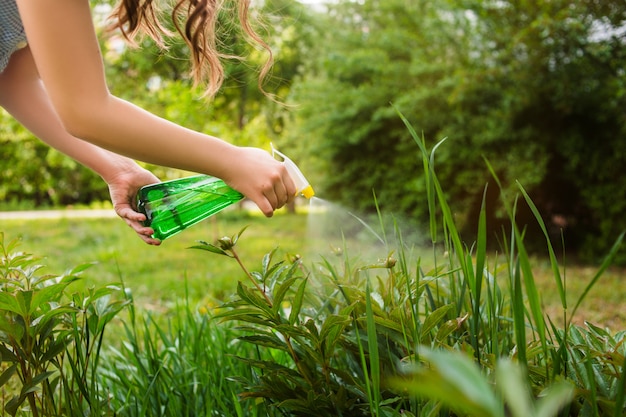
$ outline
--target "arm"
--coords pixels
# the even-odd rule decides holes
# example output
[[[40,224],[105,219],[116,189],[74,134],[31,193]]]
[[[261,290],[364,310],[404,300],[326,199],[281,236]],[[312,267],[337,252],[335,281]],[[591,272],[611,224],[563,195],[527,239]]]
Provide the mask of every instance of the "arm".
[[[25,48],[15,53],[11,58],[10,64],[0,75],[0,104],[8,111],[25,127],[42,140],[98,173],[108,185],[116,213],[148,244],[159,245],[159,241],[151,237],[153,230],[142,225],[145,216],[135,211],[131,205],[139,188],[144,185],[160,181],[157,177],[139,166],[132,160],[105,150],[69,135],[62,125],[52,107],[37,73],[29,49]]]
[[[219,139],[190,130],[158,117],[110,94],[106,85],[101,55],[93,25],[88,0],[18,0],[17,2],[35,62],[51,101],[65,128],[74,135],[99,146],[124,155],[149,162],[217,176],[255,202],[267,216],[293,198],[296,189],[284,166],[273,159],[267,152],[257,149],[235,147]]]

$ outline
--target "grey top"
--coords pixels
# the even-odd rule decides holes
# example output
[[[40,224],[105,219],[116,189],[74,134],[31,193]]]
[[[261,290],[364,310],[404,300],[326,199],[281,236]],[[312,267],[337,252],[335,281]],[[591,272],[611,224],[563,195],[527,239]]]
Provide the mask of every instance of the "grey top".
[[[0,0],[0,73],[5,69],[9,61],[10,56],[17,50],[22,48],[27,45],[26,37],[22,23],[15,0]]]

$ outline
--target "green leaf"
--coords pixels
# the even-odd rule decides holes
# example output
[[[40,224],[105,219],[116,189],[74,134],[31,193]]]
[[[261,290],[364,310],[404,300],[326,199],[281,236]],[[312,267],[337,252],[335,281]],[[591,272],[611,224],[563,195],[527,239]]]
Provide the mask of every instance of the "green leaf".
[[[63,339],[58,338],[51,342],[41,359],[42,362],[45,363],[49,362],[63,352],[67,344]]]
[[[33,290],[21,290],[17,291],[15,297],[20,307],[20,311],[19,314],[23,317],[30,317],[34,311],[31,309],[32,307]]]
[[[257,291],[251,289],[245,286],[239,281],[237,288],[237,293],[241,299],[251,305],[258,307],[260,313],[261,312],[269,318],[273,320],[274,316],[271,306],[268,303],[266,299],[260,295]]]
[[[276,248],[271,251],[263,256],[262,263],[262,268],[264,275],[267,275],[268,273],[269,266],[271,263],[272,258],[276,251]]]
[[[222,249],[218,247],[211,244],[205,243],[205,244],[188,247],[188,249],[195,249],[202,250],[221,255],[227,256],[232,258],[233,256]]]
[[[12,294],[5,291],[0,291],[0,310],[4,310],[20,315],[22,314],[20,303],[17,301],[16,296]]]
[[[429,314],[428,314],[422,326],[421,331],[421,343],[426,343],[429,339],[430,332],[442,321],[451,310],[455,308],[455,304],[448,304],[438,308]]]
[[[74,277],[83,273],[83,272],[97,264],[97,262],[91,262],[87,263],[81,264],[72,268],[68,271],[67,271],[65,275],[69,277]]]
[[[325,347],[326,353],[331,354],[335,346],[346,326],[349,325],[352,321],[351,317],[347,316],[329,315],[324,321],[321,328],[319,338]]]
[[[30,325],[35,327],[35,332],[38,333],[46,326],[47,326],[50,321],[62,316],[76,312],[76,308],[68,306],[63,306],[59,307],[53,308],[42,315],[38,317]]]
[[[282,303],[284,298],[286,294],[294,283],[299,279],[294,277],[286,280],[275,290],[273,294],[274,311],[275,315],[281,307],[282,309]]]
[[[540,227],[545,237],[549,255],[553,275],[559,294],[561,300],[561,304],[564,309],[567,309],[567,304],[566,295],[561,275],[556,257],[550,237],[545,224],[541,215],[535,204],[520,183],[517,180],[517,184]]]
[[[570,384],[566,382],[560,382],[553,385],[543,392],[541,397],[536,406],[536,417],[551,417],[557,415],[559,411],[569,404],[573,400],[575,393],[575,388]],[[617,416],[619,412],[614,414]]]
[[[23,324],[23,321],[17,322],[13,320],[9,319],[5,315],[0,315],[0,330],[17,341],[20,341],[26,330]]]
[[[32,297],[29,314],[31,314],[40,309],[43,304],[48,303],[55,303],[59,302],[63,292],[69,283],[65,284],[55,284],[48,286],[36,291]]]
[[[624,406],[626,402],[626,371],[625,373],[626,365],[626,356],[624,356],[623,362],[621,365],[621,376],[619,379],[617,386],[617,393],[615,403],[614,415],[618,415],[623,412]]]
[[[459,324],[456,319],[452,319],[447,321],[440,326],[436,334],[435,339],[438,343],[444,344],[445,340],[448,336],[454,332],[459,329]]]
[[[17,369],[17,364],[13,364],[5,369],[0,376],[0,387],[4,386],[11,378],[15,373]]]
[[[259,313],[258,308],[254,307],[239,307],[231,309],[222,309],[212,317],[215,319],[219,319],[236,320],[240,319],[237,317],[251,316],[258,317]]]
[[[24,395],[37,390],[39,385],[51,375],[56,373],[53,371],[47,371],[37,375],[29,382],[24,384],[22,388],[21,393]]]
[[[241,236],[244,232],[249,226],[250,225],[246,225],[234,236],[232,240],[233,240],[233,245],[237,244],[237,243]]]
[[[366,285],[366,312],[367,322],[366,326],[367,330],[367,338],[370,360],[369,358],[371,384],[371,392],[374,396],[370,399],[372,410],[378,410],[380,401],[380,393],[381,373],[379,355],[378,336],[372,306],[371,288],[369,278]]]
[[[504,401],[508,405],[514,416],[519,417],[526,417],[534,415],[531,402],[531,394],[524,374],[521,368],[515,364],[510,360],[503,358],[498,362],[496,370],[496,381],[499,389],[503,394]]]
[[[316,324],[314,320],[310,319],[309,319],[305,322],[304,326],[309,330],[309,334],[313,337],[308,337],[316,342],[319,340],[319,332]]]
[[[8,349],[4,343],[0,343],[0,362],[17,362],[18,360],[17,356],[11,351]]]
[[[26,396],[19,396],[15,395],[6,403],[5,407],[5,411],[11,415],[11,416],[15,416],[20,406],[24,401],[26,398]]]
[[[273,330],[287,336],[295,338],[304,338],[312,340],[316,340],[315,338],[320,337],[317,333],[317,328],[312,332],[308,325],[310,323],[314,325],[312,320],[308,320],[304,329],[302,326],[297,326],[286,324],[281,324],[273,326]]]
[[[503,408],[497,397],[492,391],[489,383],[472,360],[461,353],[457,352],[436,351],[422,348],[420,352],[420,357],[428,361],[430,366],[417,367],[416,374],[408,381],[404,379],[396,381],[396,385],[423,398],[434,399],[441,401],[448,407],[464,415],[469,415],[485,417],[503,417],[501,412]]]
[[[290,368],[280,364],[274,361],[269,361],[259,360],[241,357],[238,356],[237,358],[253,367],[278,375],[287,376],[295,380],[301,378],[301,375],[296,371]]]
[[[268,334],[261,335],[260,333],[256,335],[246,336],[241,336],[237,339],[244,341],[260,346],[282,350],[288,352],[289,350],[285,342],[274,335]]]
[[[298,319],[299,314],[302,307],[306,287],[308,279],[305,278],[300,284],[297,291],[292,305],[290,314],[289,319],[289,323],[293,325]]]

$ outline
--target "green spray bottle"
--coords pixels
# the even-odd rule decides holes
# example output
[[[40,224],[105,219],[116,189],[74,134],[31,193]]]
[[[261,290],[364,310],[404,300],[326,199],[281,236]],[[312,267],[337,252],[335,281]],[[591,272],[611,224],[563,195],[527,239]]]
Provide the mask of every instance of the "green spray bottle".
[[[143,224],[154,229],[153,238],[164,240],[186,229],[211,216],[231,205],[241,201],[244,197],[241,193],[231,188],[221,179],[206,175],[197,175],[144,186],[138,191],[137,202],[138,211],[147,216]],[[298,193],[309,199],[314,196],[314,191],[295,163],[272,147],[273,155],[280,157],[296,186]]]

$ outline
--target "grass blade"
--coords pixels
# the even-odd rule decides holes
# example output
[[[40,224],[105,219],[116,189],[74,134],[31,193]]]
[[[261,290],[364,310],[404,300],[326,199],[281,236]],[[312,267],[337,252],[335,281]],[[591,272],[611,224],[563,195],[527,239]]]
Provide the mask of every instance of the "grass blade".
[[[370,399],[371,406],[371,410],[376,413],[374,415],[379,416],[380,412],[379,408],[380,402],[380,366],[378,344],[378,334],[376,328],[372,306],[371,287],[369,278],[367,281],[365,298],[366,304],[367,337],[368,343],[370,368],[371,384],[372,382],[371,391],[374,397]]]
[[[561,303],[563,308],[567,310],[567,302],[563,282],[554,250],[544,221],[537,208],[526,191],[518,181],[518,186],[526,202],[530,208],[538,223],[546,239],[549,255],[552,270],[559,293]]]
[[[594,276],[581,295],[577,301],[573,309],[571,314],[570,319],[575,315],[575,313],[582,302],[591,289],[606,270],[612,263],[617,253],[620,248],[626,232],[622,232],[619,236],[614,244],[611,249],[609,253],[605,258],[599,269]]]

